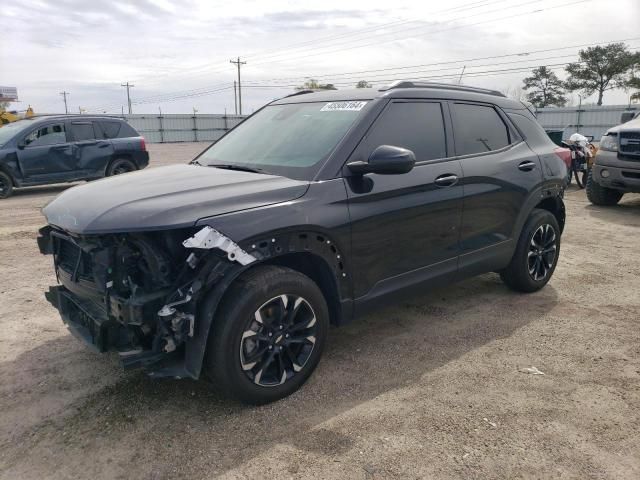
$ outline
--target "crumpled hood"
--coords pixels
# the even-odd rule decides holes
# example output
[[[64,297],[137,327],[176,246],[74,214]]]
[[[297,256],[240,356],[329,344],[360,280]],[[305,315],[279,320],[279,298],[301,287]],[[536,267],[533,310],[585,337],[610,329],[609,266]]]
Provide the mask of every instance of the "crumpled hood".
[[[71,233],[90,234],[158,230],[193,226],[198,219],[293,200],[305,194],[309,183],[279,176],[190,165],[173,165],[115,176],[68,189],[48,204],[43,210],[48,223]]]

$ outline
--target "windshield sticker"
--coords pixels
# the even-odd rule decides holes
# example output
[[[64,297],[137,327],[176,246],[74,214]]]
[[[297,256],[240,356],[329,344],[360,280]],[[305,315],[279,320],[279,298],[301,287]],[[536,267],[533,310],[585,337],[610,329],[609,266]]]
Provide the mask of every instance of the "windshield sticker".
[[[320,111],[360,111],[367,103],[367,101],[342,101],[340,102],[331,102],[322,107]]]

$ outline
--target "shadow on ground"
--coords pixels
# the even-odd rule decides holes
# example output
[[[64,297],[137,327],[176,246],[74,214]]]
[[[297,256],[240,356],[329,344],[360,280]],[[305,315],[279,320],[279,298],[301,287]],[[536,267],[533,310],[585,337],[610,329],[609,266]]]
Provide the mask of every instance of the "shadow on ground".
[[[179,473],[197,475],[205,470],[212,476],[241,465],[275,444],[289,444],[301,449],[331,455],[351,449],[355,439],[320,427],[322,422],[389,391],[425,381],[424,376],[435,369],[489,342],[510,336],[518,329],[544,315],[558,303],[557,293],[551,284],[536,294],[522,295],[509,292],[494,273],[430,293],[357,320],[347,326],[332,329],[324,358],[309,382],[298,392],[287,399],[262,407],[243,406],[225,399],[207,383],[184,380],[152,380],[138,372],[122,374],[113,358],[98,357],[75,348],[76,340],[66,337],[43,344],[0,366],[0,378],[15,374],[26,374],[24,365],[41,369],[41,375],[50,386],[66,381],[64,364],[70,363],[102,372],[112,383],[74,401],[62,412],[45,419],[17,438],[5,438],[0,446],[3,470],[15,476],[25,472],[46,474],[61,469],[70,476],[115,476],[165,478]],[[85,382],[97,381],[95,373],[85,373]],[[31,397],[31,392],[24,392],[25,401]],[[48,373],[46,365],[58,367]],[[11,415],[10,409],[1,414]]]

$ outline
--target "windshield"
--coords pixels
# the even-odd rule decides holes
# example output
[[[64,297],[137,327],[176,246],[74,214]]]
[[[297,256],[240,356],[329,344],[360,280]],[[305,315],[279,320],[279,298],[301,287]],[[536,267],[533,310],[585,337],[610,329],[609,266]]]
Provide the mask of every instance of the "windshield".
[[[311,179],[338,143],[345,135],[367,102],[363,101],[322,102],[273,105],[266,107],[245,121],[202,154],[197,160],[201,165],[233,165],[249,167],[257,170],[298,179]]]
[[[22,130],[26,128],[30,124],[30,120],[20,120],[1,127],[0,130],[0,147],[6,143]]]

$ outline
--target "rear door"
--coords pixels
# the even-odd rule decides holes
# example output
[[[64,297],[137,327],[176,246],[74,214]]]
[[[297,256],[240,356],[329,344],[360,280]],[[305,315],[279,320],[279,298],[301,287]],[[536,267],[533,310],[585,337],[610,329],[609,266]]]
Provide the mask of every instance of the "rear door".
[[[87,121],[73,120],[68,123],[70,137],[74,143],[74,156],[78,170],[84,174],[102,176],[112,155],[114,150],[111,141],[106,136],[99,121]]]
[[[32,180],[39,181],[49,177],[53,179],[65,179],[76,169],[73,154],[73,145],[68,138],[64,121],[58,121],[38,125],[35,129],[29,132],[21,141],[22,147],[18,149],[17,154],[19,163],[26,180]]]
[[[398,289],[432,279],[454,275],[457,267],[459,227],[462,209],[462,188],[458,180],[462,175],[460,161],[450,158],[449,147],[451,141],[444,115],[446,108],[439,101],[397,100],[389,103],[375,122],[357,148],[350,160],[366,160],[379,145],[391,145],[410,149],[415,153],[417,162],[413,170],[405,174],[352,176],[345,170],[352,229],[352,270],[354,274],[354,296],[372,299]]]
[[[463,184],[464,196],[460,242],[461,250],[460,269],[477,264],[477,271],[490,270],[505,259],[499,256],[510,257],[515,226],[520,212],[530,194],[542,181],[542,173],[538,158],[522,139],[503,113],[492,105],[475,103],[450,102],[456,153],[460,159],[464,176]]]

